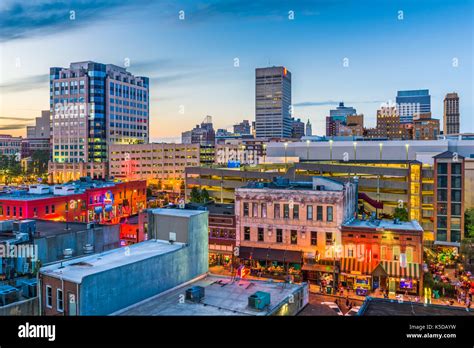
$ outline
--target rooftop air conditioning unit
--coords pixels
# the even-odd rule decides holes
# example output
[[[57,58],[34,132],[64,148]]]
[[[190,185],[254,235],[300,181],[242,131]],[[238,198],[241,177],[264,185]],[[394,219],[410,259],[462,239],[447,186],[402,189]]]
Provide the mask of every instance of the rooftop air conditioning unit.
[[[67,258],[71,258],[73,254],[73,249],[69,248],[63,250],[63,254],[65,259]]]
[[[203,299],[205,295],[205,291],[204,287],[198,286],[194,286],[186,290],[186,294],[185,296],[186,300],[192,301],[193,302],[198,303]]]
[[[270,305],[270,293],[259,291],[248,297],[248,306],[251,308],[258,310],[263,310],[265,307]]]
[[[85,254],[89,254],[93,253],[94,249],[94,246],[91,244],[85,244],[83,248],[83,253]]]

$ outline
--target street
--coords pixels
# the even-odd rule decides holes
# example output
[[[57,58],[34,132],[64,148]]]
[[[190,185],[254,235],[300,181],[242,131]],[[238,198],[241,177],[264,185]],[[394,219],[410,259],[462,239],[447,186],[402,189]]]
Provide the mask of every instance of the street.
[[[346,314],[349,310],[345,303],[345,298],[336,297],[336,296],[325,295],[314,293],[310,293],[308,305],[297,315],[302,316],[338,316],[338,314],[326,304],[320,304],[323,302],[334,302],[337,300],[340,308],[343,314]],[[360,306],[364,302],[360,300],[349,300],[352,302],[352,306]]]

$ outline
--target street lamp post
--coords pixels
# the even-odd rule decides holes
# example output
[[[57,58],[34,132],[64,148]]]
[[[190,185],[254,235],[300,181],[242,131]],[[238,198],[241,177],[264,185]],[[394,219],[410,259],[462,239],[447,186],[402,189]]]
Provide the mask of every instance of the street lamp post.
[[[264,165],[266,161],[266,151],[267,145],[265,144],[263,144],[263,154],[264,160],[263,158]]]
[[[354,160],[358,159],[357,158],[356,156],[357,142],[353,142],[354,150]]]
[[[411,146],[407,143],[406,145],[405,143],[406,153],[406,160],[408,163],[409,157],[409,146]]]
[[[285,169],[287,166],[287,152],[288,142],[286,142],[284,143],[285,151]]]
[[[383,143],[379,143],[379,159],[382,160],[382,153]]]

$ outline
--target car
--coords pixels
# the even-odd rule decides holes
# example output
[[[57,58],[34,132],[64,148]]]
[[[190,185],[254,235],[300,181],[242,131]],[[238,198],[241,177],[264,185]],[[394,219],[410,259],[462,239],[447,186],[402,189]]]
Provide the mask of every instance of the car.
[[[333,310],[339,315],[343,316],[344,315],[337,304],[333,302],[321,302],[321,304],[326,305]]]
[[[360,309],[360,306],[355,306],[351,308],[345,315],[346,316],[356,316]]]

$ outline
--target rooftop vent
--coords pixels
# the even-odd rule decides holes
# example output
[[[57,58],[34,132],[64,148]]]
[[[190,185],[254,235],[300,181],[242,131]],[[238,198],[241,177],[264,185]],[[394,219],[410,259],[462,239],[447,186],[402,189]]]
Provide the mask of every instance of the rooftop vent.
[[[258,310],[263,310],[265,307],[270,305],[270,293],[259,291],[248,297],[248,306],[251,308]]]
[[[192,301],[193,302],[198,303],[203,299],[205,295],[205,291],[204,287],[198,286],[194,286],[186,290],[186,294],[185,296],[186,300]]]

